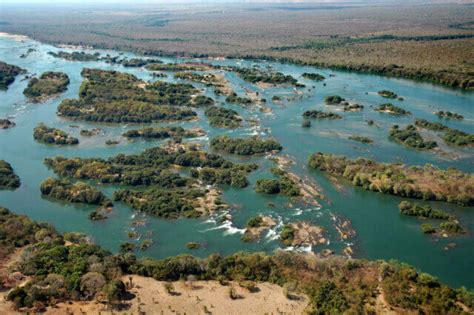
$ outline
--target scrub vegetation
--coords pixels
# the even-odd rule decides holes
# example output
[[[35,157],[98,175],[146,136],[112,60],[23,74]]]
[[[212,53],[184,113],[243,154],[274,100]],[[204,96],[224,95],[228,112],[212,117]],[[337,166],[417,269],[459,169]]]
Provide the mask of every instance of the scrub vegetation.
[[[42,123],[40,123],[34,130],[33,136],[36,141],[47,144],[64,145],[76,145],[80,142],[78,139],[71,136],[65,132],[57,128],[49,127]]]
[[[17,76],[26,72],[25,70],[17,66],[6,63],[2,61],[0,61],[0,90],[4,90],[8,89],[8,86],[13,83],[16,77]]]
[[[230,154],[245,155],[253,155],[269,153],[273,151],[278,151],[282,150],[282,146],[275,140],[271,139],[264,139],[257,136],[250,137],[246,138],[232,138],[228,136],[219,136],[212,139],[210,143],[212,149],[218,151]]]
[[[59,234],[51,225],[37,223],[24,216],[15,215],[5,208],[0,208],[0,259],[6,258],[17,249],[27,248],[28,252],[20,262],[18,268],[19,272],[30,277],[24,285],[8,287],[7,299],[15,310],[43,311],[62,301],[101,301],[113,309],[118,308],[125,303],[137,300],[128,291],[131,284],[122,282],[125,276],[138,275],[162,281],[175,281],[192,277],[197,280],[248,281],[259,283],[268,282],[292,289],[294,295],[305,294],[310,298],[309,312],[338,313],[346,312],[367,313],[375,309],[377,297],[381,295],[389,306],[401,311],[422,310],[427,313],[462,313],[463,307],[469,310],[474,304],[473,293],[465,289],[453,289],[441,283],[433,276],[420,272],[408,265],[396,262],[357,260],[338,257],[330,259],[320,259],[306,255],[281,251],[271,256],[260,253],[248,253],[242,252],[227,256],[215,254],[205,258],[197,258],[190,255],[181,255],[160,260],[136,257],[133,247],[123,245],[123,250],[115,255],[90,242],[87,237],[78,233]]]
[[[28,97],[31,101],[36,102],[41,102],[58,95],[66,91],[69,84],[69,77],[65,73],[48,71],[44,73],[38,78],[32,78],[28,83],[28,85],[23,92],[24,95]]]
[[[19,187],[20,187],[20,179],[10,164],[4,160],[0,160],[0,189],[15,189]]]

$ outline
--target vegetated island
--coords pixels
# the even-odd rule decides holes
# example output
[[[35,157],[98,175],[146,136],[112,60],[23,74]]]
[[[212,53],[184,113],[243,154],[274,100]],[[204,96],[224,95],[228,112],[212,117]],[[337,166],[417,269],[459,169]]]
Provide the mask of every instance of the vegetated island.
[[[172,72],[195,71],[204,71],[214,69],[213,65],[207,63],[189,62],[183,63],[159,63],[149,64],[144,67],[150,71],[164,71]]]
[[[132,186],[151,186],[144,190],[137,191],[129,189],[119,190],[114,194],[115,201],[123,201],[136,210],[141,211],[157,216],[168,218],[176,218],[181,216],[194,217],[208,214],[227,206],[220,201],[219,192],[216,188],[209,188],[205,185],[230,185],[236,187],[244,187],[248,185],[247,174],[258,167],[254,164],[236,164],[226,160],[216,154],[212,154],[194,149],[189,145],[176,144],[172,147],[163,148],[159,147],[148,149],[139,154],[131,155],[120,154],[107,160],[95,158],[84,159],[59,157],[45,159],[45,164],[59,175],[84,180],[93,180],[103,183]],[[189,168],[190,178],[184,177],[172,171],[178,167]]]
[[[228,136],[224,135],[225,136],[218,136],[212,139],[210,143],[212,149],[230,154],[245,155],[253,155],[269,153],[282,150],[282,145],[275,140],[271,139],[264,139],[257,136],[250,137],[244,138],[232,138]]]
[[[342,116],[336,113],[331,112],[327,112],[316,110],[307,110],[301,115],[306,119],[342,119]]]
[[[212,106],[205,110],[205,115],[208,117],[209,123],[212,127],[219,128],[225,128],[234,129],[240,127],[242,122],[242,118],[238,114],[238,112],[232,109],[223,108],[223,107]]]
[[[440,222],[438,229],[441,229],[440,234],[446,237],[450,234],[460,234],[465,233],[465,231],[460,224],[458,220],[444,211],[439,209],[434,209],[429,205],[421,205],[417,203],[412,203],[407,201],[403,201],[398,205],[401,214],[409,216],[413,216],[424,219],[447,220],[441,223]],[[428,234],[433,234],[437,232],[437,229],[431,223],[426,223],[421,225],[421,229],[423,233]]]
[[[290,197],[297,197],[301,196],[301,191],[299,185],[294,181],[290,178],[286,172],[278,168],[272,168],[270,172],[278,178],[276,179],[258,179],[255,186],[255,190],[257,193],[272,194],[279,194],[284,195]]]
[[[413,125],[407,125],[404,129],[400,129],[398,125],[393,125],[390,131],[389,139],[406,146],[409,147],[421,150],[430,150],[435,148],[438,146],[436,141],[427,141],[423,139],[423,138]]]
[[[355,135],[352,135],[347,138],[350,140],[351,140],[366,144],[372,144],[374,141],[368,137]]]
[[[0,119],[0,129],[6,129],[13,128],[16,124],[12,120],[8,119]]]
[[[308,73],[306,72],[302,74],[302,77],[308,79],[315,81],[321,81],[325,80],[325,77],[323,75],[316,73]]]
[[[206,258],[197,258],[187,254],[158,260],[150,258],[137,258],[131,247],[123,246],[119,253],[113,254],[92,243],[87,236],[77,233],[60,234],[50,225],[33,221],[26,217],[17,215],[4,208],[0,208],[0,234],[6,236],[0,239],[0,261],[5,262],[0,268],[7,270],[9,261],[13,261],[16,253],[29,252],[16,264],[17,276],[28,276],[26,282],[12,278],[8,272],[0,275],[2,288],[9,304],[0,305],[2,312],[9,312],[10,308],[23,311],[46,311],[53,307],[60,310],[79,308],[96,312],[126,308],[132,311],[150,307],[143,291],[138,288],[138,283],[148,289],[153,288],[161,304],[151,306],[155,309],[163,304],[163,298],[175,292],[179,280],[198,281],[201,286],[215,279],[217,287],[227,286],[227,299],[233,303],[242,303],[256,293],[240,292],[248,296],[244,299],[236,299],[236,286],[251,288],[264,288],[269,282],[281,285],[288,304],[294,299],[303,299],[309,301],[302,305],[309,312],[340,313],[348,312],[367,313],[375,311],[381,305],[376,301],[383,300],[383,308],[394,308],[399,312],[420,309],[427,313],[460,313],[471,310],[474,306],[473,293],[464,288],[453,289],[441,283],[433,276],[420,272],[406,264],[394,262],[360,260],[335,257],[324,259],[309,255],[280,251],[271,256],[260,253],[248,253],[242,252],[226,256],[214,254]],[[328,268],[334,272],[327,272]]]
[[[409,166],[401,164],[388,164],[376,162],[368,159],[362,158],[351,160],[345,157],[318,152],[310,156],[308,163],[309,167],[348,179],[355,186],[360,186],[368,190],[405,197],[429,200],[445,201],[462,205],[469,206],[474,205],[474,175],[462,172],[453,168],[442,170],[431,165],[421,166]]]
[[[293,85],[297,87],[303,87],[304,85],[299,84],[295,78],[290,75],[286,75],[280,72],[267,70],[267,71],[256,68],[249,68],[229,67],[224,68],[229,71],[235,72],[244,80],[251,83],[256,84],[260,84],[265,86],[265,84],[276,85]]]
[[[7,90],[10,84],[12,84],[17,76],[26,72],[27,71],[17,66],[6,63],[2,61],[0,61],[0,90]]]
[[[208,105],[208,98],[203,96],[199,97],[194,96],[200,92],[190,84],[176,84],[159,81],[151,83],[143,81],[130,74],[112,71],[84,68],[81,73],[85,79],[82,84],[79,93],[79,99],[65,99],[58,107],[58,115],[65,117],[89,121],[118,123],[125,122],[148,123],[157,121],[176,120],[187,120],[196,118],[197,114],[187,106],[201,106],[203,102]]]
[[[464,116],[454,112],[446,111],[439,111],[435,113],[439,118],[450,119],[459,120],[463,120],[464,118]]]
[[[428,121],[424,119],[415,119],[415,125],[420,128],[441,132],[443,133],[442,138],[448,145],[459,146],[474,146],[474,135],[455,129],[449,127],[438,122],[433,123]]]
[[[267,231],[272,228],[276,226],[277,224],[273,218],[269,216],[258,215],[258,216],[253,217],[247,221],[245,230],[244,234],[241,238],[242,241],[247,242],[251,242],[259,239],[264,231]]]
[[[69,85],[69,78],[66,73],[49,71],[44,73],[38,78],[32,78],[29,82],[23,93],[30,101],[37,102],[42,102],[47,100],[60,94],[67,90],[67,86]]]
[[[396,106],[390,103],[383,103],[385,104],[381,104],[374,110],[383,113],[388,113],[394,115],[411,115],[411,112],[408,111],[403,109],[403,108]]]
[[[73,183],[66,179],[56,179],[50,177],[43,181],[40,186],[40,190],[42,194],[51,198],[72,203],[81,203],[93,205],[99,205],[105,207],[111,207],[112,203],[110,199],[105,196],[101,191],[83,182],[77,182]]]
[[[363,110],[364,106],[356,103],[352,104],[344,105],[343,111],[346,112],[358,112]]]
[[[395,99],[399,97],[398,96],[395,92],[387,90],[380,90],[382,91],[378,91],[378,95],[379,95],[385,98]]]
[[[36,141],[47,144],[64,145],[75,145],[79,144],[79,140],[76,138],[71,136],[62,130],[46,126],[44,123],[40,123],[34,130],[33,136]]]
[[[19,188],[21,184],[19,176],[14,172],[14,170],[10,164],[4,160],[0,160],[0,189],[14,189]]]
[[[50,51],[47,53],[53,57],[62,59],[70,61],[81,61],[85,62],[90,61],[97,61],[101,60],[100,53],[96,52],[97,53],[87,53],[83,51],[75,51],[71,52],[61,51],[56,52]]]
[[[155,128],[151,127],[139,129],[129,130],[121,135],[128,138],[160,139],[172,138],[176,141],[179,141],[183,138],[187,138],[200,137],[206,134],[204,130],[199,128],[189,129],[185,129],[181,127],[177,126],[167,126],[163,127],[157,127]]]
[[[325,103],[328,105],[338,105],[345,101],[346,100],[342,97],[338,95],[329,95],[324,98]]]

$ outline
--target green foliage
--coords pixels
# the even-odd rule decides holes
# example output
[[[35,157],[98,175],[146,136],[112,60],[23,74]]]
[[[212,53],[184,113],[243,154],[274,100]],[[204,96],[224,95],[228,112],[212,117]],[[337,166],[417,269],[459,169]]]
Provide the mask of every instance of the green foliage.
[[[303,113],[302,116],[307,119],[342,119],[342,116],[338,114],[330,112],[327,112],[315,110],[308,110]]]
[[[363,136],[351,135],[348,139],[359,142],[367,144],[369,144],[373,143],[373,140],[367,137]]]
[[[375,111],[384,112],[394,115],[411,115],[411,112],[404,110],[404,109],[394,105],[390,103],[383,103],[385,104],[380,104],[375,110]]]
[[[172,64],[166,63],[168,64],[158,63],[152,63],[154,64],[149,64],[145,66],[147,70],[152,71],[203,71],[207,69],[208,67],[212,67],[213,66],[208,64],[188,63],[190,64],[184,63],[178,64],[176,63]]]
[[[166,126],[164,127],[157,127],[155,128],[151,127],[139,129],[129,130],[123,134],[124,137],[131,138],[160,139],[171,138],[178,140],[182,138],[187,138],[196,137],[204,135],[204,131],[200,130],[188,130],[181,127],[175,126]]]
[[[58,115],[90,121],[107,122],[135,122],[146,123],[167,120],[187,120],[196,117],[196,113],[186,107],[195,105],[192,96],[200,92],[191,85],[187,84],[176,84],[159,81],[148,83],[137,78],[133,75],[119,72],[84,68],[81,74],[85,79],[82,84],[79,93],[79,99],[66,99],[58,106]]]
[[[38,141],[46,144],[67,145],[75,145],[79,144],[79,140],[69,135],[65,132],[59,129],[46,126],[44,123],[40,123],[37,127],[35,127],[33,135],[34,139]]]
[[[235,110],[219,107],[211,107],[205,110],[205,115],[208,117],[210,125],[217,128],[232,128],[230,129],[238,128],[241,124],[242,120],[238,114]]]
[[[420,229],[421,227],[422,232],[426,234],[432,234],[436,233],[436,229],[432,225],[428,223],[423,223],[425,224],[421,224]]]
[[[465,233],[464,229],[462,227],[457,221],[453,220],[448,220],[450,221],[443,222],[440,224],[440,228],[449,233],[456,234],[460,234]]]
[[[391,91],[387,90],[380,90],[382,91],[378,91],[378,95],[379,95],[385,98],[395,99],[399,96],[397,94]]]
[[[186,245],[187,248],[190,249],[198,249],[202,246],[198,243],[194,242],[188,242]]]
[[[321,81],[325,80],[325,77],[323,75],[316,73],[306,73],[306,72],[302,74],[302,78],[303,76],[304,78],[316,81]]]
[[[76,51],[69,53],[70,52],[61,51],[55,52],[49,51],[48,54],[56,58],[59,58],[64,59],[70,61],[99,61],[100,59],[100,55],[98,52],[92,54],[81,51],[81,52]]]
[[[107,207],[112,206],[112,202],[99,190],[83,182],[79,182],[73,183],[66,179],[60,179],[48,178],[41,183],[40,189],[42,194],[52,198],[74,203],[81,203],[106,206]]]
[[[321,153],[319,152],[310,156],[308,163],[309,167],[330,173],[334,175],[341,176],[351,181],[353,185],[362,187],[367,190],[375,191],[404,197],[413,198],[444,201],[466,205],[470,205],[474,204],[474,196],[472,193],[474,185],[474,176],[471,174],[467,174],[455,169],[441,170],[430,165],[422,167],[416,166],[410,167],[398,164],[388,164],[380,163],[367,159],[360,158],[355,160],[350,160],[344,157]]]
[[[200,189],[192,189],[178,190],[151,188],[144,191],[119,190],[114,193],[114,200],[121,201],[125,203],[135,210],[147,213],[154,216],[172,219],[180,217],[186,217],[190,218],[194,217],[198,217],[203,214],[197,209],[199,206],[196,202],[197,198],[202,198],[205,196],[205,192]]]
[[[435,114],[440,118],[448,119],[463,120],[464,118],[465,117],[457,113],[448,111],[439,111]]]
[[[439,131],[444,133],[442,137],[445,142],[450,145],[459,146],[474,146],[474,135],[459,130],[453,129],[438,122],[434,123],[428,121],[424,119],[416,119],[415,124],[418,127],[434,131]]]
[[[69,77],[65,73],[59,72],[53,72],[49,71],[44,73],[38,78],[32,78],[28,83],[28,85],[23,92],[23,94],[34,101],[40,101],[66,91],[69,84]]]
[[[422,150],[430,150],[435,148],[439,145],[434,141],[425,141],[417,130],[415,126],[411,125],[407,125],[405,129],[399,129],[398,125],[395,125],[391,128],[389,138],[394,141],[402,144],[408,147],[414,148]]]
[[[334,283],[329,281],[324,283],[317,289],[312,297],[312,301],[315,309],[313,313],[316,314],[333,314],[342,313],[349,308],[349,304],[346,298],[342,292]]]
[[[249,98],[236,96],[238,95],[235,93],[230,94],[232,95],[227,96],[225,101],[228,103],[234,104],[247,105],[251,104],[252,102],[253,101]]]
[[[245,155],[252,155],[268,153],[272,151],[278,151],[282,150],[282,146],[275,140],[269,139],[262,139],[256,136],[252,137],[244,138],[232,138],[228,136],[219,136],[212,139],[210,143],[212,149],[230,154]]]
[[[7,162],[3,160],[0,160],[0,189],[15,189],[19,187],[20,187],[21,182],[19,177],[15,173],[11,165]]]
[[[280,239],[283,244],[290,247],[293,242],[295,235],[295,230],[291,225],[287,224],[285,225],[284,225],[282,230],[280,233]]]
[[[162,61],[157,59],[147,59],[137,58],[134,58],[130,59],[125,59],[120,62],[122,66],[127,67],[140,67],[144,66],[148,64],[158,64],[162,63]]]
[[[437,209],[433,209],[430,205],[426,204],[427,205],[421,205],[417,203],[413,203],[406,201],[402,201],[399,205],[400,213],[406,215],[410,216],[414,216],[423,218],[440,219],[446,219],[450,218],[450,215],[442,210]]]
[[[346,112],[355,112],[362,111],[364,107],[365,106],[356,103],[354,104],[352,104],[344,105],[343,111]]]
[[[331,96],[326,96],[324,100],[326,104],[331,105],[335,105],[339,104],[344,101],[345,101],[345,99],[338,95],[329,95]]]
[[[281,72],[269,71],[264,71],[260,69],[256,68],[245,68],[231,67],[227,67],[226,70],[233,71],[239,74],[240,77],[247,82],[256,83],[260,82],[274,84],[286,84],[297,85],[297,80],[290,75],[285,75]]]
[[[255,228],[260,227],[263,222],[263,220],[262,216],[258,215],[260,216],[256,216],[248,220],[246,227],[251,228]]]
[[[300,196],[301,192],[299,186],[290,178],[286,172],[280,169],[276,168],[272,168],[271,171],[279,179],[260,179],[256,181],[255,191],[259,193],[274,194],[280,194],[285,195],[289,197],[296,197]]]
[[[25,72],[27,72],[25,70],[17,66],[5,63],[5,62],[0,61],[0,90],[6,90],[10,84],[14,82],[16,76]]]

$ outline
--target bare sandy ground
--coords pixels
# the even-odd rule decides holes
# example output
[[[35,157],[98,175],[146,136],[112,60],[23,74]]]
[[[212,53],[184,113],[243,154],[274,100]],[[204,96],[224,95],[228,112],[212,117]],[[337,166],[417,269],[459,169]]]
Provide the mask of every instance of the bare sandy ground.
[[[50,308],[43,314],[52,315],[77,314],[209,314],[223,314],[227,315],[238,314],[303,314],[309,302],[308,298],[302,295],[296,300],[290,300],[286,298],[281,287],[267,283],[259,283],[257,292],[252,293],[235,283],[224,286],[215,281],[196,281],[192,283],[183,281],[173,282],[174,294],[168,294],[164,286],[165,282],[157,281],[151,278],[136,276],[132,276],[132,282],[133,286],[130,292],[135,295],[121,310],[109,310],[106,305],[94,301],[88,302],[60,303],[54,308]],[[21,314],[12,310],[9,303],[0,300],[0,314]],[[231,300],[229,293],[231,286],[240,298]],[[127,284],[129,281],[129,276],[125,276],[122,280]]]

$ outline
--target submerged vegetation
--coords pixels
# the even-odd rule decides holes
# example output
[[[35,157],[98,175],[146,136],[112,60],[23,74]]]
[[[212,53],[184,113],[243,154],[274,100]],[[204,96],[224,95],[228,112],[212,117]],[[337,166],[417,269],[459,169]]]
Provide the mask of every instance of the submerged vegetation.
[[[34,130],[33,136],[36,141],[41,142],[46,144],[67,145],[77,145],[79,142],[79,140],[69,135],[65,132],[59,129],[55,128],[49,127],[42,123],[40,123]]]
[[[391,127],[389,138],[394,141],[404,145],[408,147],[414,148],[422,150],[428,150],[433,149],[437,147],[437,143],[434,141],[425,141],[417,130],[415,126],[411,125],[407,125],[405,129],[400,129],[398,125],[395,125]]]
[[[192,96],[199,92],[190,84],[175,84],[158,81],[151,83],[140,80],[131,74],[95,69],[84,68],[81,74],[85,79],[82,84],[79,93],[79,99],[66,99],[58,106],[58,115],[66,117],[90,121],[119,123],[124,122],[135,122],[146,123],[167,120],[188,120],[196,117],[196,113],[187,107],[197,105]]]
[[[15,189],[19,187],[20,187],[20,178],[15,173],[11,165],[7,162],[3,160],[0,160],[0,189]]]
[[[49,178],[41,183],[40,189],[42,194],[52,198],[73,203],[82,203],[94,205],[100,205],[106,207],[112,206],[112,202],[99,190],[83,182],[79,182],[73,183],[66,179],[59,179]]]
[[[212,139],[210,143],[211,148],[215,150],[224,152],[229,154],[246,155],[253,155],[260,154],[269,153],[273,151],[278,151],[282,150],[282,146],[275,140],[271,139],[263,139],[257,136],[245,138],[232,138],[228,136],[219,136]]]
[[[31,100],[35,102],[42,101],[46,100],[67,90],[67,86],[69,85],[69,77],[65,73],[59,72],[53,72],[49,71],[44,73],[38,78],[32,78],[28,83],[28,85],[22,93]]]
[[[338,114],[330,112],[326,112],[317,110],[307,110],[302,115],[304,118],[309,119],[342,119],[342,116]]]
[[[8,86],[13,83],[17,75],[27,72],[25,70],[17,66],[6,63],[2,61],[0,61],[0,90],[4,90],[8,89]]]
[[[432,200],[445,201],[462,205],[474,205],[474,175],[464,173],[455,169],[442,170],[430,165],[422,167],[408,166],[401,164],[385,164],[362,158],[351,160],[345,157],[322,153],[314,153],[309,159],[308,165],[312,168],[327,172],[334,175],[341,176],[352,182],[353,186],[360,186],[368,190],[405,197]]]
[[[212,127],[221,128],[228,128],[232,129],[240,127],[242,120],[238,114],[235,110],[219,107],[213,106],[206,109],[205,114],[209,118],[209,123]]]

